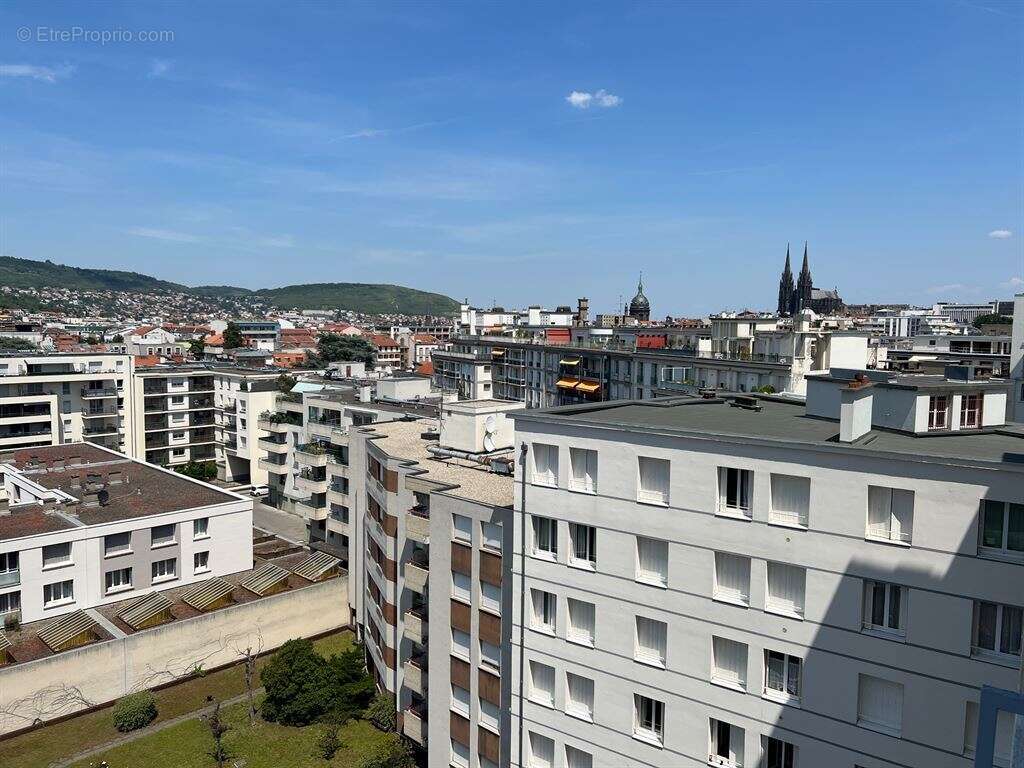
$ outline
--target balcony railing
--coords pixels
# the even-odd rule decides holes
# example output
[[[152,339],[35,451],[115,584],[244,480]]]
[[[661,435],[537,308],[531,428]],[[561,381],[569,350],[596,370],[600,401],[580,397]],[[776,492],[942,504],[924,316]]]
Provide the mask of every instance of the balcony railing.
[[[82,407],[81,412],[84,418],[96,418],[117,415],[118,411],[116,407],[108,407],[97,409],[86,407]]]
[[[82,398],[101,398],[116,397],[118,393],[116,387],[105,387],[101,388],[81,388],[80,392]]]

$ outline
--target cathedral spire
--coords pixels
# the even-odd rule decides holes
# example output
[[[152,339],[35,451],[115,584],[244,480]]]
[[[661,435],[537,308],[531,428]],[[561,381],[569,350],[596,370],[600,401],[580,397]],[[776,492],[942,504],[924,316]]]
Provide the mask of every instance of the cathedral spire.
[[[794,315],[804,308],[811,308],[813,282],[809,266],[808,247],[807,241],[805,241],[802,268],[798,279],[797,279],[792,312]]]
[[[792,304],[795,287],[794,286],[794,280],[791,268],[790,251],[790,246],[788,242],[784,269],[780,278],[777,311],[779,315],[786,315],[792,313]]]

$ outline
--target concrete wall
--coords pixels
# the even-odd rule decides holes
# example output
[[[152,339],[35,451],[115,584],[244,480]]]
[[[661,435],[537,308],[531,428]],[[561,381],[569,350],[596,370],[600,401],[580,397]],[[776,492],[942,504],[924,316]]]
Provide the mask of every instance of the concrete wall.
[[[0,734],[28,727],[35,719],[48,720],[115,699],[128,693],[163,684],[189,673],[198,663],[207,670],[239,659],[238,649],[262,647],[264,651],[277,648],[290,638],[315,636],[348,625],[346,605],[347,579],[342,577],[148,630],[0,670]]]

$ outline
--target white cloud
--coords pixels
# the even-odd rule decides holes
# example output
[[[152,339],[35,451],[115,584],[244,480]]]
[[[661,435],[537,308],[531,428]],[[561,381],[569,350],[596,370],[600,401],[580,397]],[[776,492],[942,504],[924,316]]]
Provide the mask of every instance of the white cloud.
[[[1010,278],[1007,282],[1003,284],[1005,287],[1012,288],[1018,288],[1024,286],[1024,279],[1015,276]]]
[[[192,243],[200,242],[200,238],[190,234],[169,230],[140,227],[134,227],[127,229],[127,233],[135,236],[171,242]]]
[[[160,59],[153,59],[150,64],[148,75],[151,78],[160,78],[165,76],[171,68],[172,62],[168,60]]]
[[[996,229],[988,233],[988,237],[992,239],[1008,239],[1012,237],[1012,231],[1005,229]]]
[[[969,292],[976,289],[961,283],[953,283],[951,284],[947,284],[929,287],[927,292],[935,294],[945,294],[953,292]]]
[[[574,90],[566,97],[566,101],[573,107],[579,109],[587,109],[592,106],[596,106],[602,108],[612,108],[620,106],[623,100],[620,97],[610,93],[602,88],[595,93],[578,91]]]
[[[0,64],[0,77],[24,77],[54,84],[58,80],[70,76],[74,69],[72,65],[64,65],[57,67],[51,67],[21,64]]]

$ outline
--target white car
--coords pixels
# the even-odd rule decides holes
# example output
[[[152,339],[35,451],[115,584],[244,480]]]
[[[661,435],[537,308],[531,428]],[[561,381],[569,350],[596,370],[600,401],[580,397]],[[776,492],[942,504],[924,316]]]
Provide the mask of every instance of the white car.
[[[260,498],[265,497],[269,495],[269,487],[265,485],[260,485],[258,486],[253,486],[250,491],[251,496]]]

